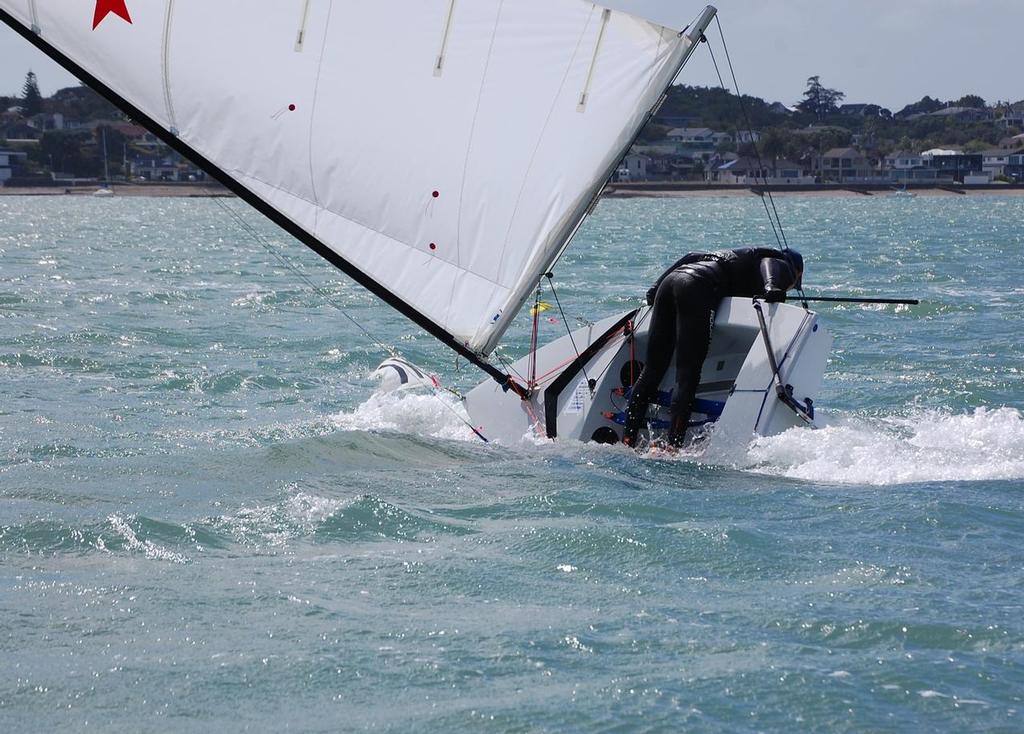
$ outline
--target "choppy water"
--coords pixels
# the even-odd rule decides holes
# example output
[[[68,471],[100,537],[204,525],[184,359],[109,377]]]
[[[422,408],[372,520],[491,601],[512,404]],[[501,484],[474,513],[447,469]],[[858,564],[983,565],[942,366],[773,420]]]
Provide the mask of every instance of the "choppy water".
[[[526,731],[1021,731],[1024,727],[1024,337],[1023,197],[780,199],[788,236],[808,259],[808,288],[821,293],[920,296],[920,308],[823,307],[837,341],[820,404],[829,426],[758,441],[738,467],[639,458],[622,449],[580,445],[483,445],[434,397],[375,396],[368,374],[383,355],[260,246],[215,201],[0,198],[0,730]],[[605,200],[558,271],[559,294],[570,315],[592,318],[623,310],[667,263],[688,249],[767,243],[771,237],[758,199]],[[373,332],[452,384],[469,388],[478,377],[395,315],[249,213],[245,217]],[[527,343],[525,316],[509,339],[509,355]],[[564,327],[545,324],[550,339]]]

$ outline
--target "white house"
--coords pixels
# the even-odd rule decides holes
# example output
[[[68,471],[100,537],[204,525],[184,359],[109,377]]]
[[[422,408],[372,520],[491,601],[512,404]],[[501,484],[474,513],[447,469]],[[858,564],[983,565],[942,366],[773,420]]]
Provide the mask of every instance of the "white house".
[[[908,170],[921,167],[925,165],[923,157],[919,154],[901,150],[892,153],[886,156],[884,163],[885,167],[890,170]]]
[[[992,149],[983,151],[983,171],[994,177],[1004,175],[1005,169],[1010,162],[1010,156],[1015,151],[1004,149]]]
[[[618,170],[616,176],[617,180],[621,182],[638,181],[645,181],[648,177],[648,166],[652,159],[646,155],[633,152],[627,155]]]

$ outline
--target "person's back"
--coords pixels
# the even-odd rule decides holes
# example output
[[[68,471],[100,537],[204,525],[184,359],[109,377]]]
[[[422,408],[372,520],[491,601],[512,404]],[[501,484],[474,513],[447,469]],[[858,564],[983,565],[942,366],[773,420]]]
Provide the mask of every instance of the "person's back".
[[[675,351],[676,355],[676,383],[671,406],[672,418],[668,442],[680,446],[685,436],[702,366],[709,347],[714,311],[724,297],[761,297],[770,302],[784,301],[786,290],[800,287],[803,270],[803,258],[794,250],[780,251],[767,248],[742,248],[708,253],[688,253],[663,274],[648,293],[648,301],[653,307],[648,335],[647,360],[639,378],[633,388],[626,414],[626,424],[623,441],[628,445],[634,446],[651,397],[657,389]]]

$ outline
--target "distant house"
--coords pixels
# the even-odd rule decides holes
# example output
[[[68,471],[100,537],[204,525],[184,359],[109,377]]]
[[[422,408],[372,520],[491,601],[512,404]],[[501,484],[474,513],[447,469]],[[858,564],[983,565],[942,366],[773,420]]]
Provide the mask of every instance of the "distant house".
[[[0,126],[0,137],[4,138],[9,142],[17,141],[22,142],[28,141],[33,142],[37,142],[41,136],[41,132],[27,124],[28,123],[23,120]]]
[[[969,123],[990,121],[994,119],[994,114],[991,110],[979,108],[953,107],[948,107],[929,113],[924,113],[920,115],[914,115],[907,119],[912,119],[925,116],[952,119],[958,122]]]
[[[711,154],[720,143],[722,139],[720,134],[709,128],[674,128],[667,133],[666,137],[677,145],[677,152],[686,155],[694,155]]]
[[[726,184],[755,185],[759,183],[780,184],[813,184],[813,178],[805,175],[801,165],[784,159],[768,161],[745,157],[729,161],[716,167],[708,173],[708,180]]]
[[[674,142],[679,143],[692,144],[711,143],[714,132],[712,129],[704,127],[698,128],[690,127],[672,128],[665,136]]]
[[[857,103],[855,104],[843,104],[838,109],[839,114],[848,116],[869,117],[874,118],[881,117],[892,118],[892,112],[876,104],[864,103]]]
[[[13,177],[16,172],[23,166],[27,157],[26,153],[8,150],[0,149],[0,186],[2,186]]]
[[[155,182],[163,181],[170,182],[201,181],[206,179],[205,173],[188,163],[179,154],[173,153],[164,157],[152,159],[146,158],[138,158],[130,162],[130,172],[132,178]]]
[[[902,150],[891,153],[884,158],[884,165],[886,169],[903,170],[907,170],[917,168],[924,166],[924,160],[920,154]]]
[[[820,133],[831,132],[847,135],[852,134],[850,129],[835,125],[819,125],[815,124],[798,130],[792,130],[793,134],[805,136],[815,135]]]
[[[882,172],[889,180],[898,183],[936,181],[936,171],[929,167],[921,154],[902,150],[891,153],[885,157],[882,163]]]
[[[1016,152],[1021,152],[998,148],[987,150],[982,152],[982,167],[984,172],[991,174],[992,178],[1005,175],[1005,168],[1009,163],[1010,156]]]
[[[744,131],[738,131],[735,137],[736,142],[741,144],[761,142],[760,141],[764,135],[758,131],[746,130]]]
[[[976,175],[981,175],[983,171],[983,154],[968,154],[958,150],[934,149],[922,153],[922,158],[926,161],[926,165],[936,171],[937,178],[959,182],[963,182],[965,176]]]
[[[1004,112],[1002,116],[996,119],[996,125],[1005,129],[1024,129],[1024,111],[1016,111],[1009,109]]]
[[[651,157],[644,154],[634,153],[630,153],[625,158],[617,174],[618,181],[644,181],[648,180],[648,167],[652,161]]]
[[[1008,158],[1008,162],[1004,169],[1004,175],[1014,180],[1019,183],[1024,182],[1024,149],[1022,149],[1010,154]]]
[[[818,169],[822,182],[830,182],[839,183],[875,179],[875,172],[868,160],[861,152],[854,148],[834,148],[823,154],[818,160]]]

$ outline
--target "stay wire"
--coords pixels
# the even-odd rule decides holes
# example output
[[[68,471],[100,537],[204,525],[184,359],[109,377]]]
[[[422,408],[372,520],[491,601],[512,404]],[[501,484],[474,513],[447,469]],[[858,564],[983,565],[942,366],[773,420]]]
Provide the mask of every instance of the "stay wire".
[[[771,212],[768,207],[768,203],[763,195],[760,197],[774,235],[781,251],[787,249],[784,245],[784,238],[781,237]],[[766,187],[768,185],[766,176],[764,176],[764,168],[759,149],[757,145],[753,140],[753,136],[749,121],[746,121],[752,144],[754,148],[758,164],[759,171]],[[722,88],[728,91],[728,87],[724,81],[710,42],[707,45],[715,70]],[[740,100],[740,105],[746,118],[745,107],[737,90],[737,95]],[[770,191],[766,191],[770,197]],[[774,201],[772,205],[774,209]]]
[[[759,147],[753,139],[753,129],[750,117],[738,83],[720,19],[716,13],[716,22],[722,42],[733,83],[748,130],[751,136],[751,141],[759,162],[759,167],[762,167]],[[771,192],[767,187],[767,179],[765,176],[766,193],[776,218],[784,247],[783,249],[790,249],[779,214]]]
[[[274,258],[318,295],[324,303],[333,308],[343,316],[373,343],[392,358],[402,358],[401,353],[394,347],[383,342],[333,300],[328,292],[314,282],[301,270],[277,251],[274,246],[233,208],[218,197],[212,197],[219,207],[233,218],[237,224]],[[438,388],[432,386],[431,393],[445,408],[485,443],[490,442],[482,433],[441,398]],[[457,391],[442,388],[461,399],[464,399]]]
[[[575,353],[578,361],[580,358],[580,353],[574,339],[572,332],[561,305],[554,284],[554,276],[553,272],[549,272],[544,275],[548,280],[549,287],[555,300]],[[587,381],[589,390],[593,395],[594,388],[587,372],[585,364],[582,364],[582,370],[584,377]]]
[[[720,19],[717,14],[715,18],[736,94],[744,121],[748,130],[761,173],[765,174],[759,146],[754,138],[752,122],[737,79]],[[775,235],[778,242],[781,234],[780,248],[784,251],[791,249],[772,193],[768,186],[767,175],[762,176],[765,183],[765,193],[770,203],[775,222],[771,223],[774,231],[776,221],[779,228]],[[797,289],[803,302],[804,308],[809,308],[802,283]],[[721,74],[715,61],[715,67],[721,83]],[[708,42],[709,52],[712,45]],[[714,55],[712,50],[711,54],[714,62]],[[764,204],[764,196],[761,196],[762,201]],[[769,214],[770,222],[773,216]],[[765,206],[767,212],[767,204]]]

